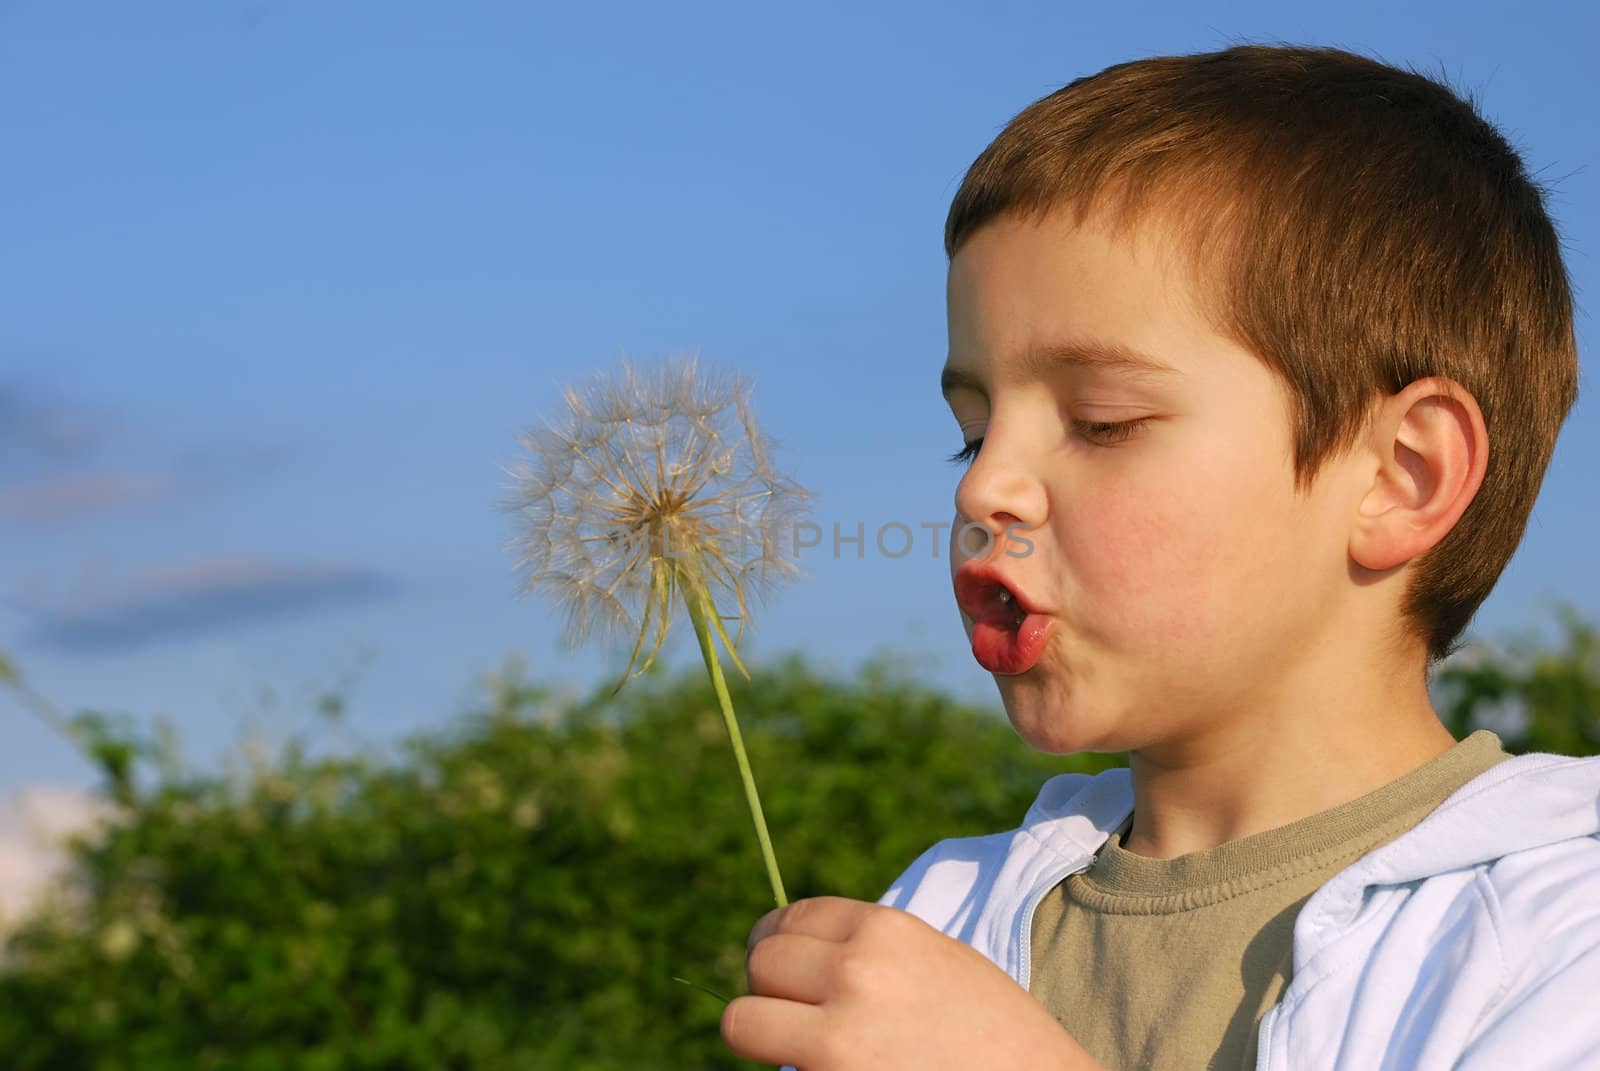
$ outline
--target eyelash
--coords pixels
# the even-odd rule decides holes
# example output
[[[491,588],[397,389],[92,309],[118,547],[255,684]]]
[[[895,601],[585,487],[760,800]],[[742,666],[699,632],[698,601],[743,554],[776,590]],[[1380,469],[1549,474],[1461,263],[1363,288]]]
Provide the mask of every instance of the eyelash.
[[[1100,445],[1109,446],[1125,441],[1151,420],[1147,417],[1123,422],[1108,422],[1074,421],[1074,426],[1087,430],[1091,437],[1097,437]],[[948,461],[955,464],[970,464],[981,448],[983,437],[979,437],[948,457]]]

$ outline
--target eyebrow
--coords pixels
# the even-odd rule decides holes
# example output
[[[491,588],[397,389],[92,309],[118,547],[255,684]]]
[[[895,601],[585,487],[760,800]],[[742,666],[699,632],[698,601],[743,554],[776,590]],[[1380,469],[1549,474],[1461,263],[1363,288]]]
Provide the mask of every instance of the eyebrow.
[[[1041,377],[1062,366],[1093,368],[1114,372],[1135,380],[1158,381],[1179,377],[1181,373],[1174,367],[1149,354],[1117,342],[1089,340],[1076,342],[1051,344],[1026,350],[1013,367],[1012,375],[1017,381]],[[956,390],[965,389],[986,394],[985,386],[975,374],[946,365],[941,372],[941,392],[947,401]]]

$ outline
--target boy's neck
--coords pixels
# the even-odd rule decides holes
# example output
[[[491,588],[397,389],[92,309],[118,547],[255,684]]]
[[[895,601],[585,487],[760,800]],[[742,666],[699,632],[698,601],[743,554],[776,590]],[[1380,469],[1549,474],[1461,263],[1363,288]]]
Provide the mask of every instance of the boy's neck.
[[[1129,752],[1135,803],[1132,827],[1122,847],[1130,852],[1160,860],[1207,849],[1288,824],[1351,801],[1387,785],[1445,752],[1457,742],[1432,710],[1425,683],[1416,676],[1411,687],[1377,686],[1364,696],[1355,688],[1334,699],[1266,715],[1260,712],[1209,725],[1205,733]]]

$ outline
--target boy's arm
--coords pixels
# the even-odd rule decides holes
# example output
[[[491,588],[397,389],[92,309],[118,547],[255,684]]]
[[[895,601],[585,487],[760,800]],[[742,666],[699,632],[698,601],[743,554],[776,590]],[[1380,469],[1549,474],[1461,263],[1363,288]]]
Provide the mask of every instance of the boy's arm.
[[[1054,1019],[1040,1003],[983,954],[900,909],[838,897],[801,899],[765,915],[751,931],[746,958],[752,994],[729,1002],[722,1019],[722,1036],[734,1054],[765,1063],[793,1065],[806,1071],[858,1071],[911,1068],[927,1071],[996,1067],[1058,1071],[1104,1071],[1101,1067]]]

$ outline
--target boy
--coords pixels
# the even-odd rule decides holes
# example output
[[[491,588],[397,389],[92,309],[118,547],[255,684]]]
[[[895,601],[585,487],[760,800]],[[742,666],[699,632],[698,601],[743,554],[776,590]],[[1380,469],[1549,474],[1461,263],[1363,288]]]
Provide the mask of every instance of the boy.
[[[1432,711],[1426,686],[1515,550],[1578,385],[1571,298],[1555,232],[1515,152],[1465,103],[1431,80],[1335,49],[1248,47],[1122,64],[1073,83],[1022,111],[970,168],[947,220],[949,352],[941,384],[966,443],[953,533],[976,521],[996,537],[951,544],[954,591],[976,658],[993,672],[1012,725],[1029,744],[1053,753],[1128,751],[1129,768],[1050,778],[1017,831],[936,843],[874,904],[823,896],[768,914],[751,931],[748,995],[727,1006],[722,1034],[737,1054],[808,1071],[902,1068],[1600,1069],[1600,759],[1508,755],[1486,730],[1455,742]]]

